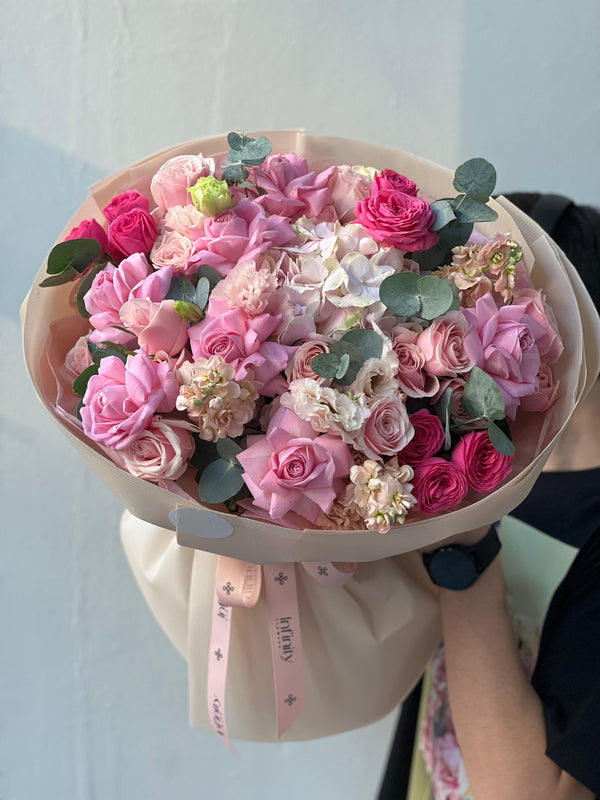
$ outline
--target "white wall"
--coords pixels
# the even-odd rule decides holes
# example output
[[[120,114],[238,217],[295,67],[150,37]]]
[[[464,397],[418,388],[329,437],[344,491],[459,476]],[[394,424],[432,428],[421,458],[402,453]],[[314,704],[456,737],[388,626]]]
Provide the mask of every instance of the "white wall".
[[[0,569],[0,797],[9,800],[183,800],[244,794],[247,798],[374,798],[395,721],[394,715],[369,728],[326,740],[293,745],[241,745],[235,760],[213,736],[187,728],[186,666],[162,634],[138,592],[116,535],[120,506],[41,413],[21,365],[17,307],[51,244],[95,180],[153,151],[176,142],[232,129],[307,127],[310,132],[358,138],[411,150],[451,166],[470,156],[483,155],[497,164],[500,188],[566,192],[577,200],[600,205],[597,88],[600,83],[600,5],[595,0],[488,3],[471,1],[415,3],[408,0],[296,0],[170,0],[41,0],[37,5],[4,0],[0,30],[1,188],[1,435],[3,524]]]

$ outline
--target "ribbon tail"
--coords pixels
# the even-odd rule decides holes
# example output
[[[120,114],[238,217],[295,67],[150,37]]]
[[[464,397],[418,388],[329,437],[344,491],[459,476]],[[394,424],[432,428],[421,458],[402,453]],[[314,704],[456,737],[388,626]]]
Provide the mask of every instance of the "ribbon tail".
[[[207,693],[208,715],[215,732],[219,735],[230,750],[234,752],[227,730],[225,707],[227,674],[230,639],[232,608],[221,603],[215,586],[213,608],[207,682]]]
[[[288,729],[303,710],[305,699],[305,691],[303,669],[303,659],[295,573],[295,564],[271,564],[263,566],[266,587],[272,660],[276,695],[277,723],[277,736],[279,737]]]

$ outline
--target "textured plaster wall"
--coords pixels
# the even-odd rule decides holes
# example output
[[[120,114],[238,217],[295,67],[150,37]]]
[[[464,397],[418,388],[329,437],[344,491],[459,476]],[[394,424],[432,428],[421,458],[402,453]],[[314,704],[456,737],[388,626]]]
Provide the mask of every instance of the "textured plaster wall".
[[[233,129],[307,127],[311,132],[352,137],[411,150],[451,166],[467,156],[484,155],[498,166],[501,189],[540,189],[567,193],[581,201],[600,204],[598,157],[600,58],[600,5],[594,0],[485,3],[333,0],[222,0],[218,4],[200,0],[41,0],[36,5],[3,0],[0,30],[1,183],[0,386],[2,535],[0,541],[0,799],[5,800],[187,800],[243,794],[250,798],[374,798],[396,715],[367,728],[330,739],[289,745],[241,745],[234,759],[213,736],[187,728],[186,666],[161,632],[139,594],[120,548],[116,527],[121,508],[41,412],[21,365],[17,309],[40,262],[92,182],[138,158],[175,142]]]

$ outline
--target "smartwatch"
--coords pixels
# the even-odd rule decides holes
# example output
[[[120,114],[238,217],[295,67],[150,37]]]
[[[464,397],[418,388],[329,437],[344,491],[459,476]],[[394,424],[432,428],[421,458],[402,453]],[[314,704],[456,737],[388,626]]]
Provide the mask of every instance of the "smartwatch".
[[[432,552],[423,554],[423,562],[432,582],[438,586],[452,590],[462,590],[471,586],[492,562],[498,554],[501,548],[501,543],[496,530],[496,526],[492,525],[484,537],[476,544],[472,546],[466,546],[451,544],[440,548]]]

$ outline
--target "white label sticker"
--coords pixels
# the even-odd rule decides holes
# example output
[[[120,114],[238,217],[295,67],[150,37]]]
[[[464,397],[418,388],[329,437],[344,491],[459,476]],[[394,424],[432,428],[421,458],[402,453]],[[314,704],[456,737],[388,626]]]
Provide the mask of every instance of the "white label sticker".
[[[233,526],[225,519],[211,512],[207,511],[190,508],[180,508],[172,510],[169,514],[169,518],[171,522],[175,527],[178,533],[183,533],[206,539],[217,539],[229,537],[234,531]]]

